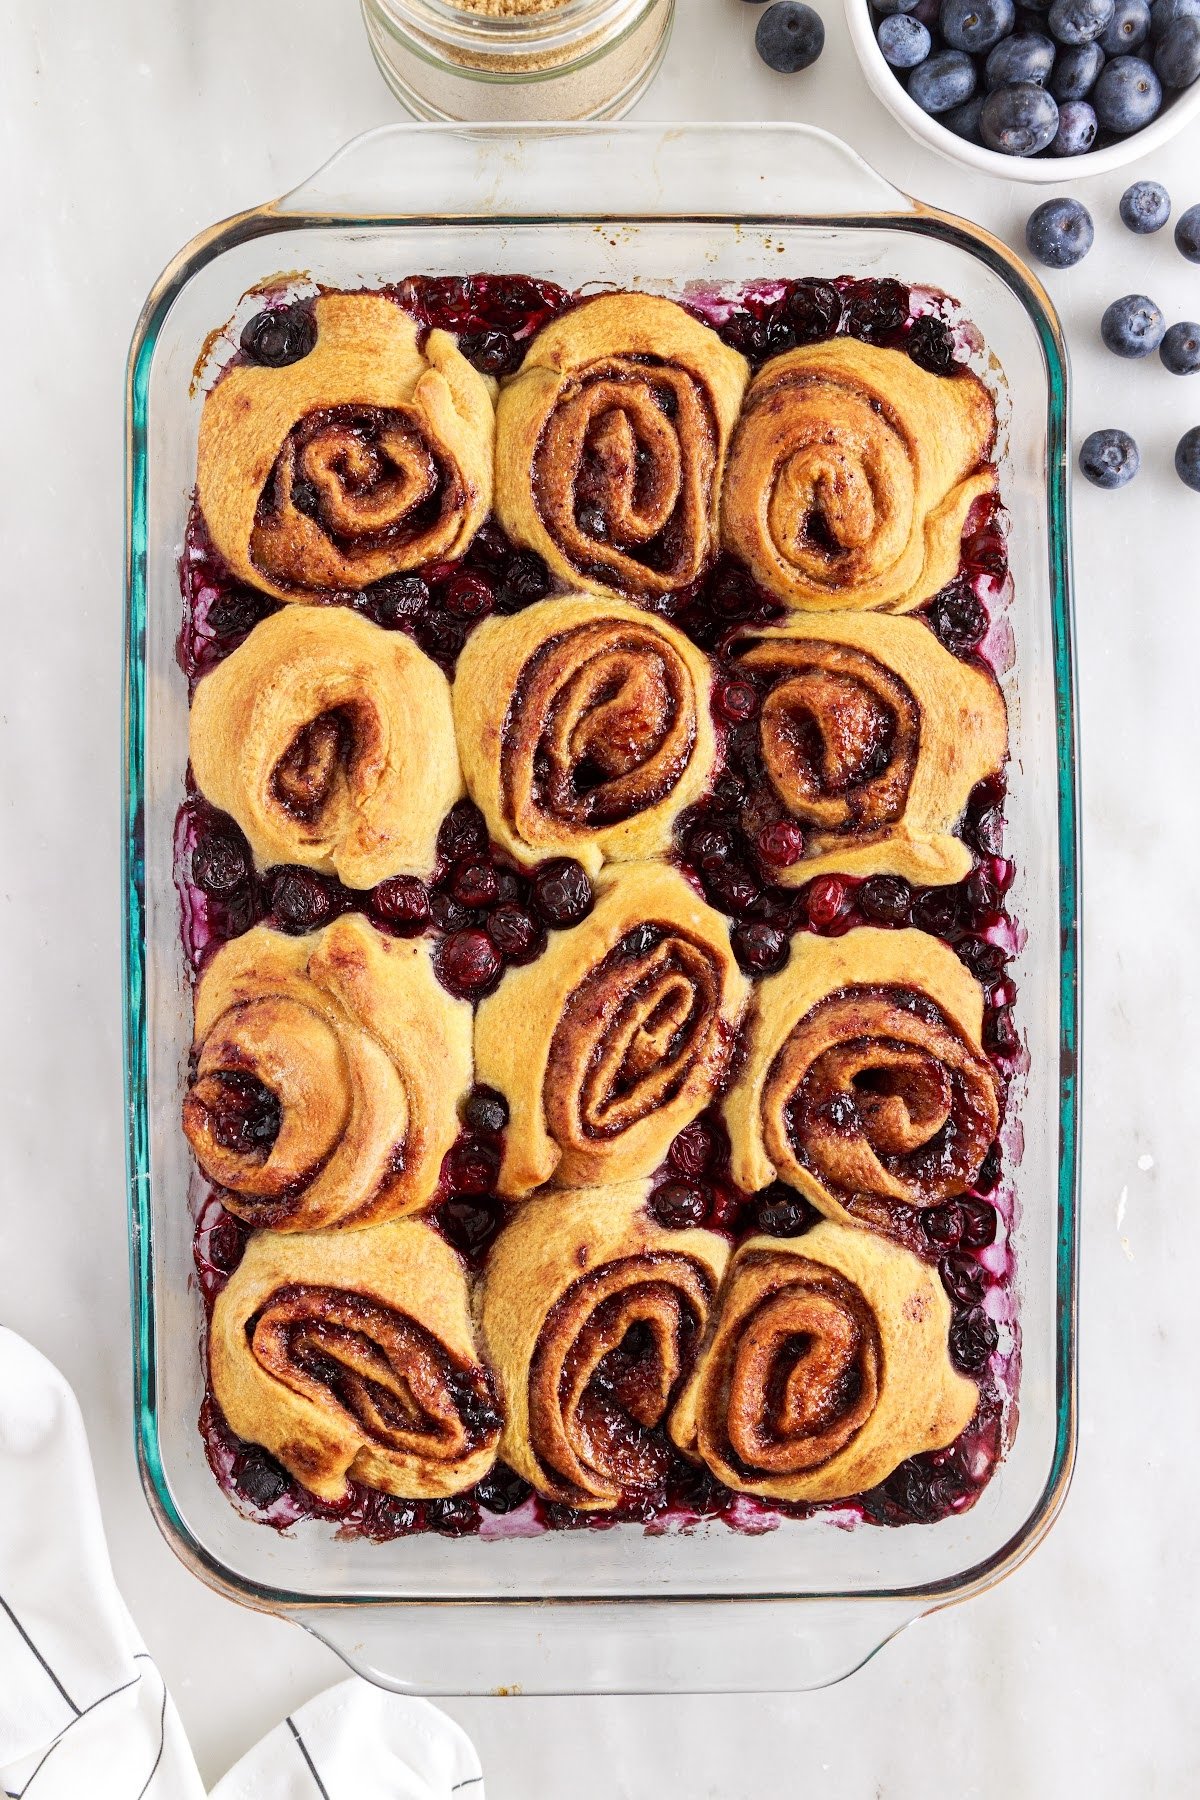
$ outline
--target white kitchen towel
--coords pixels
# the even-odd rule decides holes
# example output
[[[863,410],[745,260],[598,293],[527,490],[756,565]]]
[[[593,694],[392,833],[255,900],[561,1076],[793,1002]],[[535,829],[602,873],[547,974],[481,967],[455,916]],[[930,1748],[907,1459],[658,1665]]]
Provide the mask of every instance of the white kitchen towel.
[[[116,1590],[102,1529],[94,1477],[81,1416],[72,1391],[57,1370],[24,1340],[0,1326],[0,1795],[35,1800],[203,1800],[203,1787],[174,1706]],[[351,1679],[311,1701],[262,1740],[218,1785],[212,1800],[450,1800],[483,1800],[483,1776],[471,1742],[451,1720],[424,1701],[384,1693]]]

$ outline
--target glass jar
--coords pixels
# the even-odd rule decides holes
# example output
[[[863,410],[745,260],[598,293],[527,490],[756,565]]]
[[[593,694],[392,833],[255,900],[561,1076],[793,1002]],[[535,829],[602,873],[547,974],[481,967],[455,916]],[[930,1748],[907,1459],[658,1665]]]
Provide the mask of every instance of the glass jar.
[[[364,22],[375,59],[392,92],[419,118],[438,121],[583,120],[620,118],[644,93],[665,54],[676,0],[362,0]]]

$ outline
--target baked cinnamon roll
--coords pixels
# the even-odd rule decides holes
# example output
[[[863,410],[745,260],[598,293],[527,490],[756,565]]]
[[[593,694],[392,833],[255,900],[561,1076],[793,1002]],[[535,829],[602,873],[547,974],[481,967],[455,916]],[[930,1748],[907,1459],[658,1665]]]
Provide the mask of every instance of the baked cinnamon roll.
[[[441,672],[404,633],[385,631],[342,607],[286,609],[263,621],[197,687],[190,718],[190,758],[196,781],[205,798],[237,819],[260,867],[282,862],[303,864],[337,876],[350,887],[364,889],[398,873],[430,874],[435,862],[438,826],[463,789],[455,742],[449,683]]]
[[[475,1023],[476,1080],[502,1092],[511,1110],[497,1191],[518,1197],[552,1179],[559,1187],[609,1182],[648,1174],[660,1164],[673,1137],[711,1102],[725,1077],[749,985],[734,961],[726,920],[700,900],[683,876],[667,865],[646,863],[605,870],[598,879],[593,913],[573,929],[553,934],[547,951],[535,964],[508,970],[497,990],[480,1004]]]
[[[506,1412],[500,1455],[544,1496],[584,1511],[610,1509],[661,1481],[671,1454],[663,1426],[695,1358],[730,1249],[720,1235],[698,1229],[664,1230],[646,1212],[647,1183],[633,1182],[597,1189],[546,1193],[530,1200],[504,1229],[489,1257],[480,1303],[481,1331]]]
[[[313,302],[314,345],[307,355],[280,368],[238,363],[225,373],[205,400],[199,432],[196,497],[214,545],[236,577],[284,601],[312,601],[354,590],[432,560],[460,557],[491,507],[495,387],[464,359],[450,334],[436,329],[426,333],[396,303],[376,293],[325,294]]]
[[[675,302],[659,296],[623,292],[586,300],[547,326],[533,340],[520,371],[502,390],[497,409],[496,510],[510,538],[540,553],[564,583],[592,592],[643,599],[685,587],[702,573],[715,551],[721,466],[750,372],[744,359]]]
[[[776,877],[781,883],[798,886],[827,871],[850,875],[893,874],[921,884],[954,883],[971,871],[971,853],[952,832],[976,783],[1001,769],[1007,753],[1007,720],[1003,697],[991,672],[956,659],[921,621],[874,615],[824,615],[758,634],[737,655],[739,670],[759,688],[758,750],[763,780],[805,831],[805,856]]]
[[[913,1454],[948,1446],[970,1422],[979,1399],[975,1384],[952,1366],[947,1348],[951,1309],[937,1272],[908,1251],[872,1233],[823,1222],[799,1238],[751,1237],[733,1255],[713,1324],[692,1378],[671,1418],[671,1434],[685,1453],[702,1460],[720,1480],[735,1490],[796,1502],[840,1499],[874,1487]]]
[[[835,939],[798,933],[787,968],[759,984],[749,1025],[745,1061],[724,1103],[735,1182],[753,1192],[782,1177],[831,1218],[886,1226],[895,1206],[930,1207],[971,1188],[1000,1123],[997,1080],[981,1046],[983,995],[978,983],[946,945],[919,930],[887,931],[861,927]]]
[[[260,925],[219,949],[196,984],[193,1058],[183,1108],[183,1127],[204,1174],[221,1188],[224,1206],[251,1224],[293,1233],[328,1226],[358,1227],[425,1206],[434,1192],[442,1159],[459,1132],[457,1105],[471,1085],[471,1008],[449,995],[436,979],[425,942],[384,938],[361,915],[347,914],[309,936],[290,937]]]
[[[674,820],[708,785],[716,755],[708,658],[667,622],[617,601],[567,598],[542,602],[510,618],[489,620],[472,635],[458,663],[453,696],[460,755],[469,791],[486,816],[491,836],[514,856],[529,859],[569,853],[594,874],[605,860],[637,860],[669,851]]]
[[[328,1503],[344,1499],[349,1479],[405,1498],[434,1498],[461,1492],[482,1478],[494,1464],[501,1423],[494,1384],[476,1349],[465,1274],[458,1256],[433,1228],[417,1220],[396,1220],[351,1235],[321,1232],[285,1238],[260,1233],[249,1241],[242,1261],[216,1300],[208,1343],[213,1394],[235,1434],[270,1451],[302,1485]]]
[[[788,607],[824,610],[846,608],[908,612],[945,586],[959,567],[961,534],[972,503],[995,486],[994,470],[984,465],[995,435],[995,411],[989,392],[973,374],[932,375],[901,351],[873,346],[849,337],[838,337],[783,354],[769,361],[752,382],[729,454],[722,496],[722,539],[728,549],[747,563],[759,583]]]

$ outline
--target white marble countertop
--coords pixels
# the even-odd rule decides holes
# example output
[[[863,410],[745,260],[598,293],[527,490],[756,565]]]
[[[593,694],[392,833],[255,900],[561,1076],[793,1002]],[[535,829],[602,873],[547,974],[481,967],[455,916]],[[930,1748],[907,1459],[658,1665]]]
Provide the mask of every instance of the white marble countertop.
[[[1200,500],[1174,478],[1173,444],[1200,416],[1200,385],[1109,357],[1096,335],[1102,305],[1127,290],[1149,290],[1172,318],[1200,314],[1200,271],[1176,255],[1169,234],[1135,240],[1116,219],[1122,176],[1071,186],[1095,211],[1097,245],[1083,266],[1047,280],[1064,313],[1074,359],[1077,433],[1122,423],[1140,438],[1144,471],[1130,490],[1105,496],[1079,482],[1075,505],[1084,785],[1088,1054],[1084,1099],[1082,1438],[1074,1488],[1062,1520],[1032,1560],[988,1597],[921,1622],[838,1689],[796,1697],[450,1702],[481,1748],[492,1800],[829,1795],[845,1800],[939,1796],[1180,1796],[1193,1790],[1200,1749],[1194,1672],[1200,1657],[1200,1582],[1191,1507],[1200,1475],[1194,1373],[1196,1207],[1186,1124],[1197,1061],[1186,1036],[1197,994],[1196,672]],[[353,133],[399,114],[370,61],[354,0],[24,0],[0,21],[0,165],[7,197],[0,335],[3,345],[4,626],[0,663],[3,1168],[0,1174],[0,1314],[63,1366],[84,1405],[119,1583],[171,1686],[209,1781],[283,1713],[340,1674],[334,1656],[295,1627],[233,1607],[194,1581],[161,1540],[140,1494],[131,1441],[120,1030],[118,828],[123,380],[126,346],[143,294],[169,256],[201,226],[292,185]],[[868,96],[834,0],[822,0],[829,42],[818,67],[790,80],[762,69],[751,46],[757,12],[738,0],[684,0],[666,67],[640,110],[641,117],[804,118],[838,131],[905,189],[980,220],[1013,243],[1039,191],[967,175],[913,144]],[[1136,173],[1164,179],[1179,207],[1200,199],[1196,130]]]

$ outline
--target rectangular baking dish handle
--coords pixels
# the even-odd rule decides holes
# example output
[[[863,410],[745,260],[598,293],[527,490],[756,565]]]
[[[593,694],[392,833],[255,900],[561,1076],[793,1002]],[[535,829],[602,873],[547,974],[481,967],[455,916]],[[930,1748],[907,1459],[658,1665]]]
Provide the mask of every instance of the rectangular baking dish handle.
[[[280,214],[362,221],[407,218],[690,217],[816,219],[914,212],[914,203],[833,135],[812,126],[785,123],[478,126],[415,124],[385,125],[356,137],[270,209]]]
[[[303,1609],[290,1614],[368,1681],[393,1691],[435,1695],[487,1694],[526,1695],[769,1692],[793,1692],[823,1688],[855,1672],[923,1610],[912,1601],[874,1599],[763,1601],[732,1598],[647,1606],[598,1601],[569,1604],[442,1603],[437,1607],[392,1605]]]

